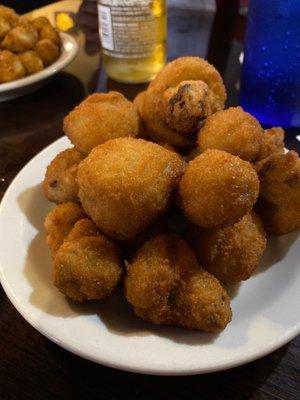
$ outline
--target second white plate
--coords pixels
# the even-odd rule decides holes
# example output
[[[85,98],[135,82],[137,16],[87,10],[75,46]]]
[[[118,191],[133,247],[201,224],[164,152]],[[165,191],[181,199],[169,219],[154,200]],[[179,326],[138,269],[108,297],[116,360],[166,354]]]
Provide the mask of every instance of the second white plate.
[[[78,46],[77,42],[71,35],[61,32],[60,35],[62,43],[61,48],[61,53],[58,59],[52,64],[47,67],[41,71],[34,74],[28,76],[24,78],[5,83],[0,83],[0,102],[6,101],[15,98],[19,97],[32,92],[36,90],[44,85],[48,82],[50,78],[68,65],[73,61],[77,54],[78,50]]]

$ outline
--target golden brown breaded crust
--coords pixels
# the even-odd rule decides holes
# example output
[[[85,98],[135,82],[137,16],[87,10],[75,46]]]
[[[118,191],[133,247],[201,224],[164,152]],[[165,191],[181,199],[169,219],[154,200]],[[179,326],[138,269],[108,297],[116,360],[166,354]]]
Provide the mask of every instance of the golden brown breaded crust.
[[[32,24],[28,20],[22,19],[17,25],[17,26],[10,30],[6,35],[1,44],[3,48],[11,51],[17,53],[24,52],[28,50],[32,50],[35,46],[38,40],[38,34],[36,30]]]
[[[280,127],[274,127],[264,131],[263,141],[260,153],[257,161],[264,160],[271,155],[276,153],[283,154],[284,152],[284,130]]]
[[[0,51],[0,83],[8,82],[14,80],[22,78],[26,75],[26,71],[18,55],[14,54],[11,52],[7,50],[2,50],[4,51]]]
[[[122,270],[119,250],[116,244],[113,243],[102,235],[98,234],[97,236],[85,236],[71,240],[65,240],[55,255],[53,275],[54,283],[62,293],[73,300],[81,302],[87,300],[99,300],[109,296],[120,280]]]
[[[127,138],[119,138],[108,141],[92,150],[88,157],[79,164],[78,171],[79,197],[86,212],[104,233],[114,239],[129,239],[145,228],[148,224],[167,209],[173,192],[176,187],[184,169],[184,162],[177,154],[158,145],[141,139]]]
[[[50,21],[47,17],[43,16],[39,16],[31,20],[32,25],[33,25],[38,32],[40,32],[40,31],[44,26],[51,25]]]
[[[65,239],[64,241],[71,241],[79,239],[83,237],[90,236],[97,236],[101,233],[100,232],[98,228],[94,222],[88,218],[85,218],[78,220],[74,225],[72,229]]]
[[[213,275],[224,284],[228,284],[248,279],[257,268],[260,259],[266,247],[266,235],[262,226],[261,222],[255,213],[253,211],[245,215],[242,220],[233,225],[220,229],[214,230],[202,229],[196,226],[191,226],[188,231],[187,238],[195,253],[200,264],[206,270]]]
[[[150,84],[144,97],[142,108],[142,121],[149,136],[156,142],[165,142],[176,147],[181,147],[193,144],[195,140],[193,132],[189,134],[179,132],[169,126],[163,113],[162,98],[164,92],[179,85],[182,81],[203,81],[208,87],[215,97],[218,108],[223,108],[226,97],[226,91],[221,77],[215,68],[205,60],[197,57],[183,57],[175,60],[166,65],[157,75],[155,79]]]
[[[1,42],[6,35],[11,29],[12,27],[8,21],[3,17],[0,14],[0,49],[1,47]]]
[[[11,27],[15,27],[17,24],[19,19],[19,15],[11,8],[1,5],[0,6],[0,17],[7,21],[10,25]]]
[[[208,117],[198,135],[198,143],[201,151],[205,151],[207,149],[219,149],[240,157],[241,158],[246,161],[255,161],[259,156],[263,141],[263,130],[258,121],[253,116],[246,112],[245,113],[241,107],[233,107],[219,111]]]
[[[143,91],[138,93],[135,97],[133,101],[134,106],[136,107],[140,115],[141,113],[142,107],[144,98],[146,94],[146,90]]]
[[[53,257],[66,237],[70,232],[76,222],[81,219],[86,217],[85,213],[81,206],[75,203],[68,202],[56,206],[52,211],[48,213],[45,220],[44,225],[47,237],[45,238],[52,252]]]
[[[267,233],[275,235],[281,235],[292,231],[296,229],[300,228],[300,160],[298,154],[292,150],[285,154],[276,153],[267,158],[265,162],[261,162],[260,168],[257,168],[260,181],[260,187],[259,202],[257,210],[262,220]]]
[[[231,313],[229,297],[216,278],[204,271],[199,265],[194,254],[188,245],[176,235],[159,235],[145,242],[137,252],[127,269],[127,275],[125,279],[125,294],[127,299],[133,307],[136,314],[145,320],[158,324],[169,324],[180,325],[190,328],[194,328],[209,332],[218,332],[224,329],[231,319]]]
[[[83,160],[84,156],[72,147],[59,153],[48,166],[46,172],[43,184],[43,189],[45,197],[50,201],[57,203],[74,202],[79,202],[78,195],[77,172],[79,162]]]
[[[42,60],[45,66],[47,66],[51,64],[58,59],[60,52],[59,47],[52,41],[46,38],[47,39],[40,39],[37,43],[34,49]]]
[[[224,86],[223,81],[219,73],[214,66],[209,63],[205,60],[199,57],[180,57],[166,65],[156,76],[154,80],[150,83],[149,88],[153,89],[161,93],[170,87],[174,87],[180,84],[180,82],[188,80],[200,80],[206,83],[221,103],[224,103],[226,99],[226,90]]]
[[[238,157],[220,150],[207,150],[188,163],[187,167],[179,185],[179,201],[181,208],[188,219],[195,224],[205,228],[217,228],[226,226],[235,223],[250,211],[257,199],[259,188],[259,181],[256,173],[250,163],[242,160]]]
[[[74,145],[77,150],[86,155],[96,146],[105,142],[110,139],[121,137],[134,137],[138,135],[140,127],[139,115],[133,104],[124,97],[121,93],[115,92],[107,93],[95,93],[89,96],[64,118],[63,128],[65,133]]]
[[[61,44],[61,40],[58,31],[50,24],[46,24],[39,29],[39,39],[48,39],[52,41],[54,43],[60,48]]]
[[[30,50],[23,53],[20,53],[19,56],[22,63],[26,70],[27,74],[32,74],[41,71],[44,67],[43,62],[39,55],[34,50]]]

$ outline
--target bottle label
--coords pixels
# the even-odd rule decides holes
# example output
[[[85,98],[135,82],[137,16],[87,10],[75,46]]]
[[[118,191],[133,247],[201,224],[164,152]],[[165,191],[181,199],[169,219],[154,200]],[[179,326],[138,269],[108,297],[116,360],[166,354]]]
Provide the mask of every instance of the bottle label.
[[[159,42],[164,33],[163,19],[153,12],[153,0],[101,0],[98,4],[99,30],[104,54],[119,58],[138,58],[151,56],[156,46]]]

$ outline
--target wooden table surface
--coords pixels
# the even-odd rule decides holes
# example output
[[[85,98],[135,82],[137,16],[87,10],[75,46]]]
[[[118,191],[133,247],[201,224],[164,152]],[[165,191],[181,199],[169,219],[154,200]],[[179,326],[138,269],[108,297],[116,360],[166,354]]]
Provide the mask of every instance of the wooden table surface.
[[[300,398],[300,336],[286,346],[259,360],[238,368],[213,374],[187,377],[162,377],[146,376],[123,372],[100,366],[69,353],[48,340],[32,328],[16,311],[1,288],[0,293],[0,400],[17,399],[89,399],[93,398],[110,399],[225,399],[278,399],[287,400]],[[53,19],[58,12],[69,12],[77,23],[71,33],[77,38],[80,48],[78,57],[65,71],[58,74],[47,86],[32,94],[0,105],[0,199],[16,174],[36,153],[62,135],[62,118],[89,93],[94,91],[119,90],[131,99],[146,85],[127,85],[118,83],[106,78],[105,72],[101,67],[101,59],[97,28],[97,18],[92,2],[64,1],[34,11],[35,15],[44,14]],[[238,58],[243,46],[245,18],[221,13],[216,15],[202,10],[187,10],[171,8],[169,12],[169,26],[168,55],[169,59],[188,54],[197,55],[207,58],[218,68],[224,77],[229,96],[228,105],[238,104],[238,95],[240,66]],[[299,143],[291,133],[287,138],[287,147],[299,150]],[[1,238],[1,245],[5,245],[5,238]]]

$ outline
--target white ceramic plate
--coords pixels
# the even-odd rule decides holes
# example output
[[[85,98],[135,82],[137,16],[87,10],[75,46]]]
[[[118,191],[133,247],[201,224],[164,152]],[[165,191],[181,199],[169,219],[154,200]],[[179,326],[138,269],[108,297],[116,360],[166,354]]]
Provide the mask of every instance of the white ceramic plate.
[[[84,305],[76,305],[68,301],[51,283],[51,262],[49,250],[46,245],[43,229],[43,221],[46,214],[53,206],[43,198],[41,185],[46,167],[58,152],[70,146],[67,138],[62,138],[48,147],[31,160],[17,176],[6,193],[0,207],[0,278],[5,291],[16,308],[30,324],[47,337],[59,345],[81,356],[102,364],[120,369],[143,373],[167,375],[174,375],[204,373],[230,368],[264,356],[288,342],[300,332],[300,290],[299,239],[296,232],[270,240],[258,272],[249,280],[231,290],[233,314],[233,320],[221,334],[214,335],[172,327],[153,326],[137,319],[119,293],[103,302]]]
[[[0,102],[5,101],[22,96],[29,93],[34,91],[46,84],[51,78],[51,77],[71,63],[77,54],[78,50],[78,45],[75,39],[71,35],[61,32],[60,35],[62,43],[61,49],[61,53],[58,59],[52,64],[47,67],[41,71],[31,75],[24,78],[5,83],[0,83]]]

